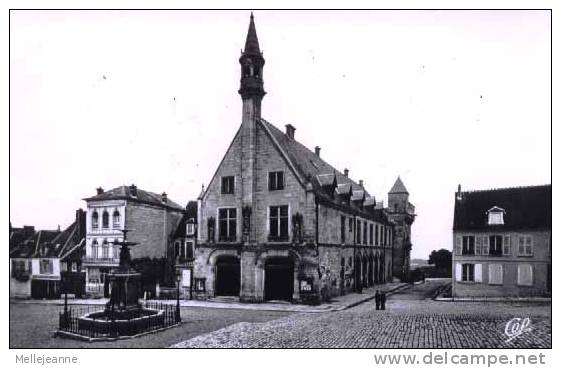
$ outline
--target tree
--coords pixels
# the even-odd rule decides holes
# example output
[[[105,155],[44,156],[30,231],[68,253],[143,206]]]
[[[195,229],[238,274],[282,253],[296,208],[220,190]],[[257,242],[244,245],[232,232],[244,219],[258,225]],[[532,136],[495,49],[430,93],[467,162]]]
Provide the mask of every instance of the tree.
[[[437,251],[433,250],[429,256],[428,264],[434,264],[436,269],[449,271],[451,274],[452,264],[452,254],[449,250],[445,249],[441,249]]]

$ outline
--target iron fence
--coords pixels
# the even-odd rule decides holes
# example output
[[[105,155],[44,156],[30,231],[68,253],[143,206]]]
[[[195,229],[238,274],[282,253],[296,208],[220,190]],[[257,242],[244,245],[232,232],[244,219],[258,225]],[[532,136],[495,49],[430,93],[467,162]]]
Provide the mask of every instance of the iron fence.
[[[146,302],[143,311],[150,312],[145,309],[157,310],[157,312],[145,314],[136,318],[120,319],[110,319],[104,308],[98,305],[94,306],[75,306],[69,307],[59,313],[59,331],[65,332],[90,338],[100,338],[130,336],[157,330],[178,324],[181,320],[179,311],[175,305],[167,304],[159,302]]]

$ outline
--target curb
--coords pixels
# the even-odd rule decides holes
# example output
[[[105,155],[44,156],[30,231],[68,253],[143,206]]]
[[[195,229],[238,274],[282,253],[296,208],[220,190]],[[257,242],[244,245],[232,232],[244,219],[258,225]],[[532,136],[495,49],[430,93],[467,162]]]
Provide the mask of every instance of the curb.
[[[494,302],[499,303],[542,303],[546,302],[547,303],[551,303],[552,299],[550,298],[454,298],[436,297],[432,300],[439,302],[485,302],[490,303]]]
[[[371,300],[375,298],[375,294],[365,298],[358,301],[352,303],[341,308],[335,309],[331,311],[339,311],[348,309],[356,306]],[[386,290],[386,295],[390,295],[398,291],[407,287],[411,287],[411,285],[406,283],[406,284],[399,285],[394,288],[387,291]]]

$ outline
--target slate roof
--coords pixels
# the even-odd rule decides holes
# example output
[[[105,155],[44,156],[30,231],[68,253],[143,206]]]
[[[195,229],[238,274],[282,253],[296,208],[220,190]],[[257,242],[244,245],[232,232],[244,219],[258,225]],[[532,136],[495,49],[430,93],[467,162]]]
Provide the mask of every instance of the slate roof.
[[[130,186],[123,185],[119,187],[109,190],[97,195],[83,199],[88,202],[91,201],[118,200],[124,200],[141,203],[149,204],[169,209],[183,211],[183,207],[168,198],[165,204],[162,200],[162,195],[147,191],[137,188],[137,196],[132,196]]]
[[[409,194],[402,181],[398,175],[398,177],[396,181],[391,189],[389,193],[392,194],[397,194],[402,193]]]
[[[360,185],[340,172],[306,147],[294,139],[290,138],[283,132],[273,125],[262,118],[260,122],[279,144],[281,148],[288,156],[291,162],[295,167],[301,177],[310,181],[314,179],[317,175],[336,174],[337,184],[352,184],[353,188],[359,189]],[[368,197],[369,195],[366,191]]]
[[[18,245],[22,243],[26,240],[32,238],[35,234],[35,230],[33,226],[25,226],[22,228],[10,228],[9,249],[11,250]]]
[[[353,200],[362,200],[363,196],[368,201],[371,197],[367,190],[351,179],[343,174],[306,147],[294,139],[290,138],[286,134],[270,123],[263,119],[259,119],[259,123],[277,144],[282,154],[287,155],[285,156],[296,172],[297,176],[304,186],[311,183],[317,199],[331,205],[360,213],[365,216],[371,218],[375,217],[376,220],[387,224],[389,223],[384,213],[380,212],[375,214],[375,210],[371,206],[367,209],[363,209],[353,203],[349,204],[338,195],[333,196],[325,191],[327,184],[333,182],[333,176],[335,176],[338,185],[335,193],[351,195]]]
[[[244,54],[253,55],[261,55],[255,26],[253,13],[251,13],[249,26],[244,50]]]
[[[22,240],[10,249],[10,258],[59,258],[65,256],[75,250],[76,246],[82,243],[84,234],[80,234],[77,221],[75,221],[63,231],[57,230],[39,230],[27,238]],[[82,229],[85,225],[85,216],[82,220]]]
[[[483,230],[487,229],[522,230],[531,230],[546,229],[551,230],[552,224],[551,220],[552,208],[551,185],[507,188],[456,193],[453,230]],[[505,210],[504,219],[504,225],[488,225],[488,218],[487,211],[496,206]]]

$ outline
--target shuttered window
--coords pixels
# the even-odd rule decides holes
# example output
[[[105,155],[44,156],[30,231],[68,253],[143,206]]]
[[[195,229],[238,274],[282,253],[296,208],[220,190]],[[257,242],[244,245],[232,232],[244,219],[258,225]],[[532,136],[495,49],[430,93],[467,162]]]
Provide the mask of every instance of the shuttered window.
[[[462,255],[462,238],[460,236],[456,236],[455,251],[457,256],[458,255]]]
[[[503,251],[503,255],[511,255],[511,240],[510,236],[506,235],[505,237],[504,235]]]
[[[487,236],[483,237],[483,243],[482,254],[485,255],[489,255],[489,238],[490,237]]]
[[[482,264],[475,264],[474,267],[474,282],[482,283]]]
[[[481,236],[477,236],[475,242],[475,255],[481,255],[483,250],[483,239]]]
[[[533,285],[533,270],[531,265],[529,264],[519,264],[518,267],[518,285],[526,286],[530,286]]]
[[[503,283],[503,268],[502,264],[489,264],[489,284],[494,285],[502,285]]]

